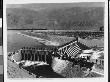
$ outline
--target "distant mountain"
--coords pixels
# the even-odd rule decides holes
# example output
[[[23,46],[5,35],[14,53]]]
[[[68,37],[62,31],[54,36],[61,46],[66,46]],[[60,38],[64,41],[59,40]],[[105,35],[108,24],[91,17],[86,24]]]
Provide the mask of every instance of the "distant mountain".
[[[69,6],[71,7],[51,7],[53,8],[49,7],[48,9],[48,7],[44,9],[39,9],[35,11],[35,10],[24,8],[7,8],[7,23],[8,29],[48,29],[52,30],[56,29],[63,30],[96,30],[100,28],[98,27],[104,26],[104,8],[102,7],[73,7]]]
[[[37,3],[23,4],[7,4],[7,8],[24,8],[34,10],[37,10],[35,11],[45,9],[49,8],[47,9],[60,8],[65,8],[78,7],[104,7],[104,2],[78,2],[74,3]]]

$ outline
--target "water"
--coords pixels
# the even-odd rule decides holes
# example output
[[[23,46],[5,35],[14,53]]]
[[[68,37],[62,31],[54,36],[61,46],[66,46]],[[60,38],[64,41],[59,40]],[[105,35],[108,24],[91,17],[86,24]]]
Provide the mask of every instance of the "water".
[[[39,66],[35,65],[34,66],[22,67],[32,73],[36,74],[34,75],[42,76],[46,78],[64,78],[64,77],[60,75],[53,71],[52,67],[48,65],[43,65]]]
[[[31,38],[23,36],[22,36],[16,33],[22,32],[21,31],[23,30],[8,30],[8,33],[7,42],[8,40],[7,45],[7,51],[10,52],[16,51],[22,48],[23,47],[33,47],[44,46],[44,45]],[[33,66],[25,67],[23,68],[31,72],[32,73],[37,74],[35,75],[42,76],[48,78],[64,78],[62,76],[53,71],[52,67],[48,65],[44,65],[40,66]]]
[[[18,33],[22,31],[23,30],[18,31],[20,30],[8,30],[7,35],[8,33],[7,38],[7,51],[10,52],[16,51],[22,48],[23,47],[37,47],[39,45],[43,45],[41,44],[37,41],[31,38],[27,37],[17,34]]]

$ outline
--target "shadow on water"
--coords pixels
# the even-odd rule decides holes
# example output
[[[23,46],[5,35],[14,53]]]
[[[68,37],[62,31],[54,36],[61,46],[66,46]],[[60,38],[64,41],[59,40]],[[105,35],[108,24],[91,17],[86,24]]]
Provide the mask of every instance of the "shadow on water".
[[[48,65],[43,65],[39,66],[33,65],[35,66],[22,67],[31,73],[35,74],[37,76],[42,76],[46,78],[64,78],[64,77],[60,75],[53,71],[52,67]]]

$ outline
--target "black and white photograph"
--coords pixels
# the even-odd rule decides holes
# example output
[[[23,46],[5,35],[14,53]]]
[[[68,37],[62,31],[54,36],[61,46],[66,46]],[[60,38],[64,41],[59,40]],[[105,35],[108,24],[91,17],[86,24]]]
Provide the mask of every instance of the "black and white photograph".
[[[2,39],[3,41],[3,36],[2,31],[3,33],[2,28],[2,7],[3,9],[2,4],[2,0],[0,0],[0,82],[3,82],[4,78],[3,67],[3,43]]]
[[[105,55],[104,50],[104,29],[105,31],[104,21],[105,2],[73,2],[69,3],[43,3],[11,4],[6,4],[6,14],[7,36],[7,78],[12,78],[10,79],[18,78],[22,79],[23,78],[104,78],[104,59]]]
[[[108,51],[109,49],[108,54],[108,70],[109,68],[108,73],[108,81],[110,82],[110,54],[109,56],[110,52],[110,42],[109,44]],[[109,30],[108,29],[109,32],[109,43],[110,41],[110,0],[109,2],[109,18],[108,16],[109,20],[109,28],[108,26]]]

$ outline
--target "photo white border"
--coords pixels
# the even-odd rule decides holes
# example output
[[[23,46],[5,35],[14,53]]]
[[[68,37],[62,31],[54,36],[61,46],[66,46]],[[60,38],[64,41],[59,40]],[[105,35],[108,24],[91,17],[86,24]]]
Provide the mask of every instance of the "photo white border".
[[[61,81],[65,82],[69,81],[76,82],[108,82],[108,0],[3,0],[3,45],[4,61],[4,81],[7,82],[20,82],[18,81],[24,82],[22,81],[31,82],[29,81],[33,82],[37,82],[35,81],[40,82],[45,82],[43,81],[48,82],[55,81],[53,82]],[[71,3],[73,2],[105,2],[105,12],[104,16],[105,14],[104,18],[105,16],[104,21],[104,55],[105,53],[104,60],[104,78],[60,78],[62,79],[58,78],[51,78],[49,79],[45,78],[41,78],[31,79],[33,78],[27,79],[22,78],[20,79],[11,79],[7,78],[7,32],[6,17],[6,4],[19,4],[34,3]]]

